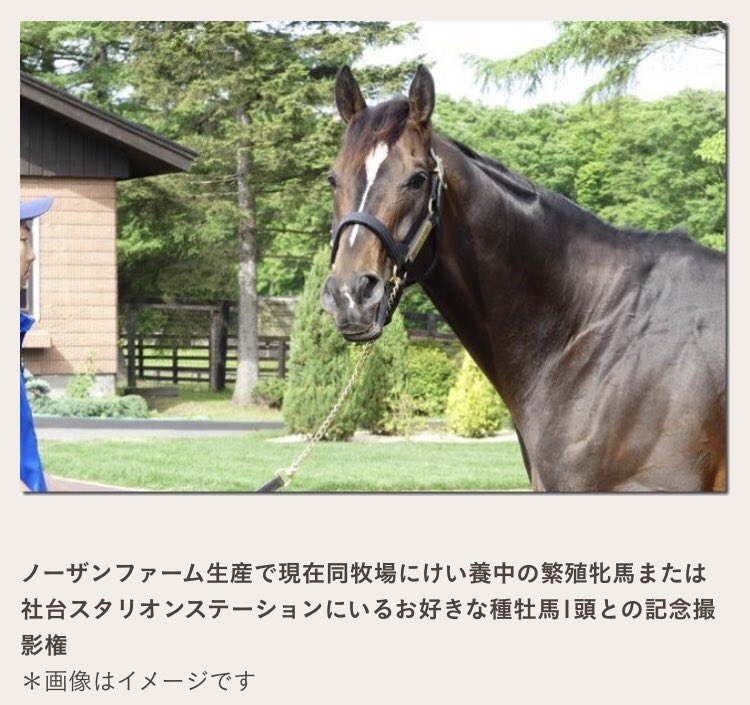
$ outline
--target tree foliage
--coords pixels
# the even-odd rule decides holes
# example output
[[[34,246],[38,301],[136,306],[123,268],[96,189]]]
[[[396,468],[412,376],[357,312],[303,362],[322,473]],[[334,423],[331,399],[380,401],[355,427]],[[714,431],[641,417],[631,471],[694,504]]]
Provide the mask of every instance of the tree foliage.
[[[286,258],[276,272],[290,273],[280,285],[297,285],[315,246],[314,235],[327,232],[322,183],[342,129],[331,108],[333,80],[338,68],[361,57],[366,48],[396,43],[414,34],[414,25],[391,26],[388,22],[118,22],[24,23],[20,65],[106,108],[127,110],[130,117],[200,153],[188,178],[151,180],[121,188],[121,271],[126,295],[233,293],[239,307],[238,366],[234,399],[247,404],[257,375],[257,293],[267,278],[259,277],[258,264],[267,253],[269,260]],[[384,91],[401,88],[416,62],[384,67],[364,67],[361,76]],[[305,238],[292,247],[292,238],[301,232]]]
[[[94,22],[72,22],[37,21],[20,23],[20,68],[97,106],[124,114],[134,109],[125,87],[129,85],[131,23],[98,21]]]
[[[712,21],[569,21],[554,23],[559,35],[552,43],[509,59],[496,60],[473,56],[466,57],[467,63],[475,69],[477,76],[486,85],[490,84],[507,87],[524,86],[527,93],[535,93],[546,75],[560,75],[576,64],[588,70],[600,66],[606,69],[604,77],[586,90],[584,99],[605,98],[623,94],[633,80],[639,64],[654,52],[691,43],[700,38],[723,35],[727,29],[722,22]]]
[[[399,42],[416,31],[410,24],[395,28],[384,22],[44,22],[21,23],[20,67],[84,99],[162,133],[200,153],[190,173],[122,182],[118,190],[118,246],[119,292],[122,301],[151,297],[208,302],[239,299],[240,228],[250,226],[254,238],[257,294],[299,294],[314,253],[326,242],[330,223],[330,196],[324,176],[337,150],[342,128],[332,106],[332,80],[340,64],[357,62],[367,47]],[[602,105],[547,105],[519,114],[440,96],[434,117],[438,129],[577,202],[613,224],[652,230],[684,229],[701,242],[723,249],[725,226],[725,108],[722,94],[689,91],[657,101],[621,100],[617,114]],[[725,31],[717,22],[559,22],[560,35],[553,45],[507,63],[504,76],[515,84],[526,76],[535,85],[546,71],[562,72],[574,63],[614,67],[620,60],[633,66],[652,51]],[[404,89],[416,60],[390,67],[362,66],[356,72],[369,102]],[[417,286],[407,291],[401,307],[424,311],[433,309]],[[237,200],[241,180],[249,189],[245,208]],[[238,155],[249,157],[243,177],[238,176]],[[246,109],[247,121],[238,120],[238,109]]]
[[[546,105],[518,114],[501,107],[493,108],[440,97],[434,119],[439,130],[502,162],[541,185],[564,195],[613,225],[655,231],[682,229],[701,243],[723,250],[726,225],[726,194],[724,173],[726,113],[723,93],[690,90],[651,103],[624,97],[615,113],[605,105]]]

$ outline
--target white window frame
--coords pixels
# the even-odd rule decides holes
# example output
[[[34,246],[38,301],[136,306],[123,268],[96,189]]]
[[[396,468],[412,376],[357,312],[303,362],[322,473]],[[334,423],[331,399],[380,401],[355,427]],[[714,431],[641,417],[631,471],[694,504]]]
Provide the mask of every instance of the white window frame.
[[[32,284],[30,288],[27,287],[28,313],[37,321],[39,320],[40,306],[40,292],[41,288],[40,271],[40,222],[38,217],[31,221],[31,228],[32,246],[36,257],[32,265],[32,270],[30,279]]]

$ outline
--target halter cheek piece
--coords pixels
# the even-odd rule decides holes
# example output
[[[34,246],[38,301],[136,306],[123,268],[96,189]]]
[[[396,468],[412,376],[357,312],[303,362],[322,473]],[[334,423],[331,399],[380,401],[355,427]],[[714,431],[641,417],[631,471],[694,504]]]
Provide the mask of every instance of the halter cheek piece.
[[[342,233],[350,226],[356,224],[364,226],[377,236],[394,265],[392,282],[399,278],[403,283],[402,289],[417,282],[417,280],[408,281],[408,270],[417,258],[431,232],[437,237],[443,198],[443,192],[447,189],[443,164],[441,159],[431,148],[431,154],[437,164],[430,175],[431,187],[430,198],[419,219],[417,218],[402,241],[397,241],[389,230],[380,220],[368,213],[357,211],[351,212],[341,220],[333,233],[332,243],[331,265],[334,264]],[[437,246],[433,261],[422,278],[426,277],[434,266],[437,256]],[[391,309],[395,310],[398,298]]]

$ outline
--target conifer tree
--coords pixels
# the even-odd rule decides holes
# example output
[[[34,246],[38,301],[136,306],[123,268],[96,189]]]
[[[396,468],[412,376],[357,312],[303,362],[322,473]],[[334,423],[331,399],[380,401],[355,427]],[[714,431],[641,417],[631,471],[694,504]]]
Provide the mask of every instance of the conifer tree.
[[[352,403],[356,410],[358,426],[377,434],[388,434],[398,432],[403,424],[401,400],[405,392],[408,340],[401,312],[397,308],[391,321],[385,328],[363,371],[362,377],[353,395]]]
[[[284,420],[292,433],[314,433],[327,416],[347,381],[358,358],[362,353],[362,346],[347,343],[336,328],[330,315],[322,310],[320,293],[329,271],[329,251],[323,248],[315,257],[296,311],[292,335],[288,375],[283,405]],[[327,437],[333,440],[348,440],[358,427],[377,433],[389,433],[399,429],[400,396],[404,393],[408,341],[401,313],[397,310],[378,341],[350,398],[343,408]]]
[[[282,409],[285,422],[292,433],[313,434],[325,419],[336,401],[351,372],[352,364],[348,345],[336,328],[330,315],[322,310],[320,292],[329,271],[329,252],[322,248],[314,258],[312,266],[306,278],[304,289],[297,306],[292,334],[286,387]],[[326,437],[333,440],[348,440],[355,431],[357,414],[352,404],[348,402],[342,410]]]

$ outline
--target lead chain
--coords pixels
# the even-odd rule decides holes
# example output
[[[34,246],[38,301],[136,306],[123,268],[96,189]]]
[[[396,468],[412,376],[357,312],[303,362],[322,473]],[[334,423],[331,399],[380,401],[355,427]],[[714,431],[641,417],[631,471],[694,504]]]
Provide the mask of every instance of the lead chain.
[[[324,437],[340,412],[343,406],[353,390],[356,383],[361,375],[366,362],[372,353],[377,340],[373,340],[366,343],[362,348],[361,354],[354,367],[348,381],[328,415],[304,448],[289,468],[282,468],[276,471],[275,475],[281,479],[285,488],[291,482],[294,476],[309,455]],[[397,275],[395,269],[392,278],[393,286],[387,304],[386,319],[390,312],[400,289],[402,281]]]

